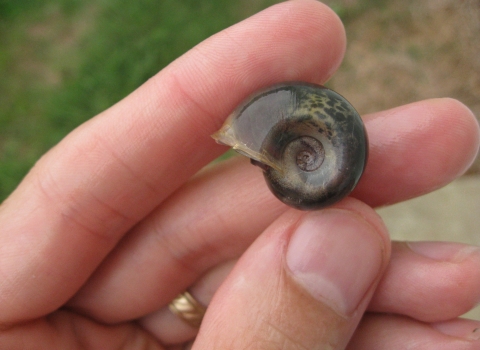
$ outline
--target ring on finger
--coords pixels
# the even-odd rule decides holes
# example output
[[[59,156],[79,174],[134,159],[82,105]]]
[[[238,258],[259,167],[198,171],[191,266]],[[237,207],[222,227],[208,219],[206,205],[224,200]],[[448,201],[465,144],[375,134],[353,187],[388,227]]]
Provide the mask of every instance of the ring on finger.
[[[195,328],[199,328],[207,308],[197,301],[188,291],[183,291],[185,292],[179,294],[169,305],[169,309],[181,319],[190,325]]]

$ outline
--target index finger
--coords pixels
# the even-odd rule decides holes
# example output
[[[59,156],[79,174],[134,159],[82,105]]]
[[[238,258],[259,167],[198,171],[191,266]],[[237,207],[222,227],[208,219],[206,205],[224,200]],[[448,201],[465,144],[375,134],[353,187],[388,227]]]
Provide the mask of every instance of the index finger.
[[[218,128],[227,115],[244,97],[260,87],[284,80],[325,81],[339,65],[345,48],[345,36],[341,22],[333,12],[319,2],[303,0],[279,4],[210,38],[173,63],[121,102],[77,129],[41,159],[0,209],[0,272],[3,281],[0,285],[0,324],[18,322],[48,313],[63,304],[81,285],[126,231],[147,214],[195,172],[222,152],[222,148],[214,144],[209,135]]]

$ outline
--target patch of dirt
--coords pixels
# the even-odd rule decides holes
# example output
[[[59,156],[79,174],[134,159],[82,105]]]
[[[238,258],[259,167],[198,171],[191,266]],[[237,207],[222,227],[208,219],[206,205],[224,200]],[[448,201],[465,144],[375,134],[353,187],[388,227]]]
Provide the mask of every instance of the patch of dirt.
[[[428,98],[443,97],[452,97],[461,101],[469,107],[479,119],[480,112],[480,0],[426,0],[422,1],[406,0],[376,1],[380,4],[376,7],[371,0],[367,9],[358,10],[365,2],[352,0],[334,1],[325,1],[331,6],[343,9],[347,14],[354,11],[355,15],[345,19],[348,41],[347,53],[342,67],[329,83],[331,87],[343,94],[362,114],[390,108],[403,104]],[[480,175],[480,157],[476,161],[468,173]]]

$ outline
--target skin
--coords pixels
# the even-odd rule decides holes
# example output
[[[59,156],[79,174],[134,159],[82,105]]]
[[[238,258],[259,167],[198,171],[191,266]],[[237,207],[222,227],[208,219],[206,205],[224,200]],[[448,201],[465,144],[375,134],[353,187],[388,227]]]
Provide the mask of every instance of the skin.
[[[193,349],[404,349],[407,343],[411,349],[478,349],[477,322],[457,318],[480,301],[480,250],[456,243],[390,244],[386,229],[372,208],[409,199],[445,185],[463,173],[473,159],[479,147],[479,128],[471,112],[462,103],[449,99],[428,100],[364,116],[370,140],[370,157],[364,176],[351,197],[326,210],[306,213],[287,208],[269,193],[259,169],[240,158],[199,170],[225,150],[209,138],[240,101],[259,88],[290,79],[324,84],[340,64],[345,48],[345,34],[337,15],[319,2],[302,0],[278,4],[206,40],[164,69],[125,99],[72,132],[40,160],[0,208],[0,349],[177,349],[196,338]],[[169,301],[188,287],[200,301],[210,306],[198,333],[166,310]],[[327,293],[328,285],[316,282],[325,261],[334,273],[339,269],[367,276],[342,282],[342,272],[329,277],[340,279],[338,293]],[[310,236],[311,246],[298,239],[300,231]],[[353,254],[338,254],[337,246]],[[313,270],[310,275],[301,274],[304,268]],[[338,302],[336,294],[346,296]],[[312,259],[298,262],[304,256]],[[355,264],[359,260],[370,264]]]

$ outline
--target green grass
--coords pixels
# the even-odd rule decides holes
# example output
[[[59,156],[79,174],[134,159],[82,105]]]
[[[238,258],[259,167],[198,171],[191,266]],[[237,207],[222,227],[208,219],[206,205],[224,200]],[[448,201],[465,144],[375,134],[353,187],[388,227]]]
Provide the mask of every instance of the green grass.
[[[129,2],[117,0],[0,0],[0,202],[12,191],[37,159],[75,127],[121,99],[173,60],[207,37],[276,2],[272,0],[255,0],[232,2],[221,0],[148,0]]]

